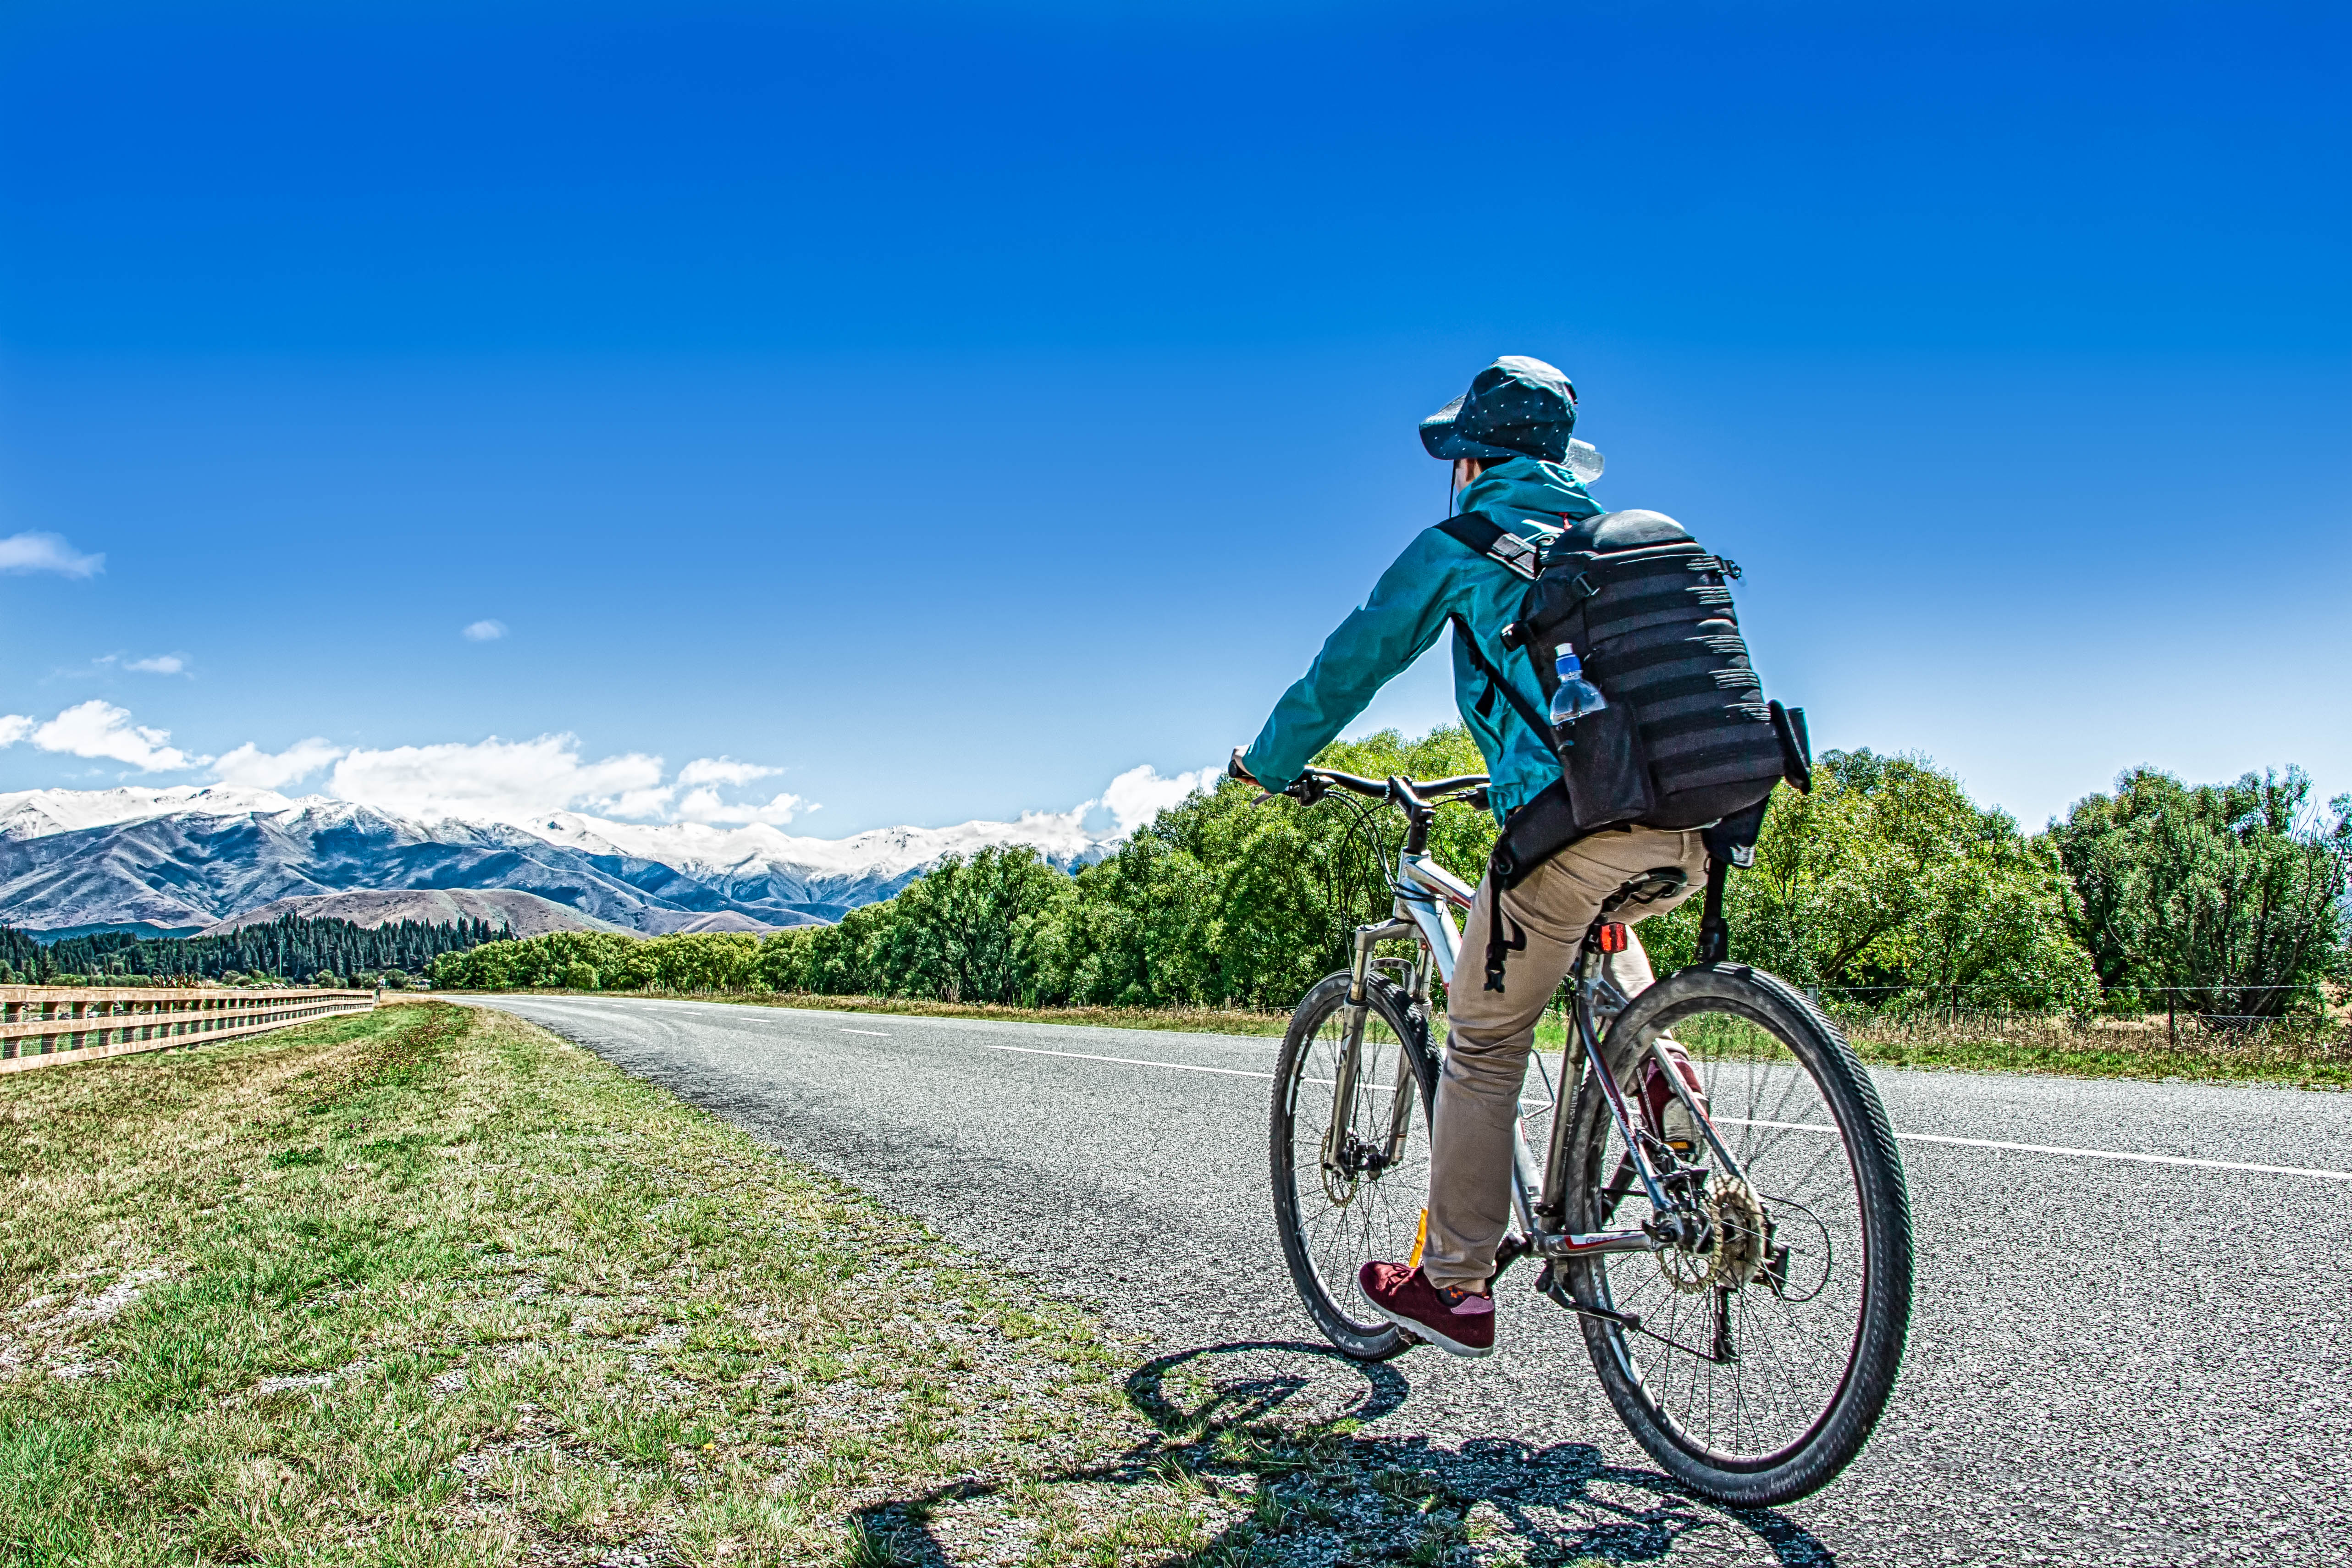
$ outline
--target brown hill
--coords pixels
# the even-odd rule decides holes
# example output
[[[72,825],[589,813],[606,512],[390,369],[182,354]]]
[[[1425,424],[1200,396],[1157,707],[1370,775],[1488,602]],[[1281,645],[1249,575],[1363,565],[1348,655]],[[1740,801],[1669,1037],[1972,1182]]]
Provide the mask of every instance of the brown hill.
[[[619,931],[624,929],[541,896],[514,889],[364,889],[280,899],[245,911],[204,930],[199,935],[216,936],[290,915],[310,919],[341,919],[369,928],[407,920],[444,925],[460,920],[485,920],[506,928],[510,936],[530,937],[558,931]]]

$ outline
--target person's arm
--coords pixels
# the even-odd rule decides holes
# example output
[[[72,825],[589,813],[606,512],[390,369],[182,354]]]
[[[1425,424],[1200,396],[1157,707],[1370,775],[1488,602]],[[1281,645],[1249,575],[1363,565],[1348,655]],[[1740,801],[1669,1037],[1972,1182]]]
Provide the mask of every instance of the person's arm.
[[[1281,790],[1367,706],[1381,686],[1412,665],[1444,631],[1455,579],[1461,566],[1476,559],[1433,528],[1418,536],[1380,579],[1368,600],[1333,631],[1306,675],[1287,690],[1241,761],[1247,773],[1269,790]]]

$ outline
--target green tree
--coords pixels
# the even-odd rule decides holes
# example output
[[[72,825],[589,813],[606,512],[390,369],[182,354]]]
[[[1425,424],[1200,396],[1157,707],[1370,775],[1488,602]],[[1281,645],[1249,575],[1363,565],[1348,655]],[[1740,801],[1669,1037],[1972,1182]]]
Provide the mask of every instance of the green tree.
[[[1075,1002],[1120,1005],[1214,1004],[1288,1006],[1318,978],[1349,963],[1355,927],[1387,915],[1391,898],[1387,880],[1403,826],[1398,815],[1340,794],[1311,808],[1225,780],[1167,810],[1111,857],[1083,873],[1045,949],[1041,993]],[[1326,749],[1317,764],[1365,776],[1443,777],[1484,771],[1474,742],[1458,723],[1410,742],[1392,730]],[[1465,805],[1442,808],[1430,845],[1436,858],[1471,881],[1478,878],[1496,834],[1493,817]]]
[[[991,847],[968,859],[952,854],[897,896],[880,960],[891,994],[927,996],[940,1000],[1012,1004],[1034,999],[1041,930],[1052,923],[1061,903],[1071,897],[1068,878],[1047,864],[1031,848]]]
[[[2269,1018],[2319,1005],[2318,982],[2347,976],[2345,900],[2352,861],[2352,796],[2337,796],[2324,814],[2311,808],[2309,778],[2297,767],[2281,774],[2248,773],[2233,784],[2189,786],[2171,774],[2143,767],[2120,776],[2114,795],[2093,795],[2077,803],[2048,835],[2079,896],[2071,916],[2074,930],[2110,992],[2141,1005],[2179,1001],[2202,1013]]]
[[[2022,837],[2008,814],[1976,806],[1957,779],[1919,757],[1886,756],[1864,751],[1827,752],[1817,763],[1811,795],[1778,790],[1768,811],[1752,868],[1732,874],[1726,899],[1735,956],[1802,984],[1835,990],[1881,1006],[2084,1006],[2096,996],[2094,972],[2066,922],[2072,890],[2049,847]],[[1695,897],[1671,915],[1643,926],[1644,942],[1661,973],[1687,961],[1693,950],[1698,902]]]

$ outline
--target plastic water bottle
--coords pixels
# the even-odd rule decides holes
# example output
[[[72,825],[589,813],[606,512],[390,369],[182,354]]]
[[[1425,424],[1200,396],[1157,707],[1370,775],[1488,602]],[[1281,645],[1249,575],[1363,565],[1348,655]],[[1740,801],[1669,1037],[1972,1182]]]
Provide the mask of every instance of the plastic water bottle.
[[[1604,694],[1583,675],[1580,661],[1571,644],[1561,643],[1555,649],[1558,684],[1550,700],[1549,718],[1555,728],[1564,728],[1584,716],[1608,707]]]

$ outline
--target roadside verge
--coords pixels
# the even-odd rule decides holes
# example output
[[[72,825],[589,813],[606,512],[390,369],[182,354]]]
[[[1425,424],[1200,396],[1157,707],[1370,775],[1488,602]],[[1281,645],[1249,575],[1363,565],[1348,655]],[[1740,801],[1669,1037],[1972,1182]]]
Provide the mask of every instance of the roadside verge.
[[[401,1006],[225,1046],[19,1076],[0,1092],[0,1564],[261,1561],[616,1563],[897,1561],[890,1501],[978,1485],[990,1501],[958,1525],[1040,1562],[1183,1553],[1229,1531],[1249,1506],[1168,1474],[1078,1496],[1036,1481],[1113,1460],[1152,1435],[1122,1392],[1115,1357],[1080,1314],[945,1256],[920,1228],[786,1163],[740,1133],[512,1016],[436,1003]]]

